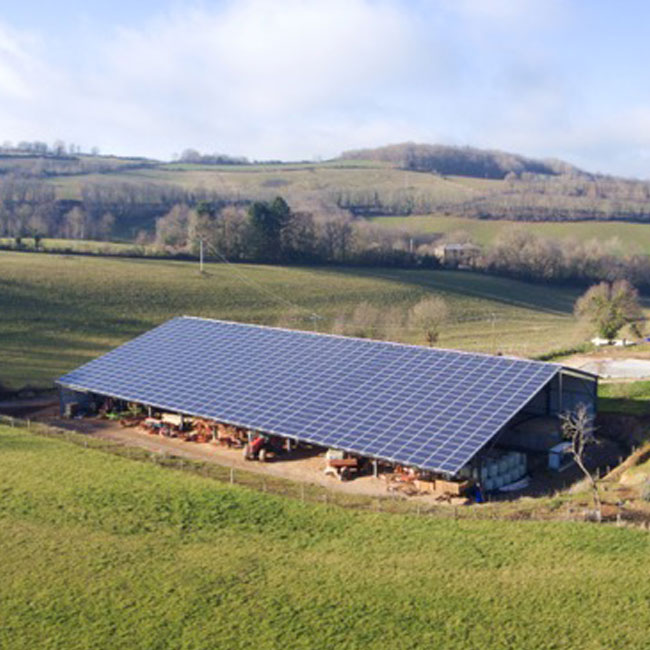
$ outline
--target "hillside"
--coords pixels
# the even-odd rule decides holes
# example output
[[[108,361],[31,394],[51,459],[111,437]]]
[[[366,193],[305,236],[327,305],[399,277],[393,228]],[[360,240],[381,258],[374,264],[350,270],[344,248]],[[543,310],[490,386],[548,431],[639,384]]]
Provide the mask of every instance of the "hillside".
[[[426,215],[485,220],[550,221],[623,221],[650,222],[650,183],[588,174],[559,161],[538,161],[514,154],[432,145],[397,145],[389,147],[345,153],[341,158],[327,162],[210,164],[187,162],[170,162],[78,154],[61,156],[28,153],[0,155],[0,237],[37,231],[48,237],[134,239],[140,232],[151,236],[156,220],[178,204],[194,205],[205,200],[220,208],[229,205],[245,207],[253,201],[283,196],[294,209],[324,216],[347,215],[359,217]],[[85,221],[80,225],[78,214],[74,219],[69,216],[73,208],[79,208]]]
[[[587,176],[583,171],[560,160],[536,160],[519,155],[501,151],[483,150],[471,147],[458,147],[441,145],[419,144],[409,142],[370,149],[355,150],[343,152],[339,158],[346,160],[370,160],[390,162],[399,167],[416,171],[431,172],[443,175],[465,176],[478,178],[503,179],[509,174],[521,175],[525,173],[532,174],[551,175],[570,174]]]
[[[171,317],[185,314],[325,331],[339,331],[339,320],[348,318],[361,303],[368,303],[376,311],[365,316],[362,335],[423,344],[423,334],[408,327],[404,320],[407,310],[425,296],[438,294],[450,304],[449,322],[442,328],[439,344],[444,347],[511,353],[527,356],[573,346],[589,338],[572,316],[573,303],[579,291],[456,271],[428,271],[385,269],[354,269],[338,267],[319,269],[255,265],[208,265],[205,275],[199,275],[197,265],[189,262],[81,257],[0,251],[0,293],[4,309],[0,310],[0,338],[3,343],[0,382],[18,388],[26,384],[48,386],[57,376]],[[374,322],[378,311],[382,318]]]
[[[0,646],[16,650],[46,647],[75,648],[278,648],[443,647],[448,649],[474,647],[566,648],[643,647],[649,620],[647,604],[650,588],[643,578],[647,557],[647,532],[581,524],[462,520],[351,512],[331,506],[306,504],[134,461],[0,426],[0,521],[0,619]]]

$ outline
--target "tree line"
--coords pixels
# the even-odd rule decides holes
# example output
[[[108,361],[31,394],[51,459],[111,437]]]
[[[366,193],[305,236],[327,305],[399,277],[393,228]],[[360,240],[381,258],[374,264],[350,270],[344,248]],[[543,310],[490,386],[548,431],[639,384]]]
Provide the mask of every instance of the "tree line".
[[[537,160],[506,152],[494,150],[484,150],[472,147],[461,147],[407,142],[370,149],[363,149],[344,152],[340,158],[346,160],[375,160],[393,163],[405,169],[448,175],[468,176],[480,178],[503,179],[510,173],[520,174],[526,172],[550,175],[563,174],[574,171],[578,172],[577,168],[558,160]]]
[[[349,214],[314,214],[310,212],[292,210],[281,196],[269,201],[255,201],[247,206],[230,205],[223,207],[208,201],[203,201],[193,208],[186,204],[175,205],[166,215],[157,220],[155,241],[158,246],[171,252],[178,251],[197,253],[201,241],[208,254],[231,261],[251,261],[269,263],[341,263],[395,266],[435,266],[437,262],[429,250],[418,255],[412,250],[408,235],[394,231],[388,231],[364,221],[353,219]]]
[[[438,214],[477,219],[506,219],[514,221],[557,221],[620,220],[644,222],[650,221],[650,183],[611,177],[591,177],[584,175],[550,175],[526,174],[509,174],[502,183],[491,188],[474,191],[469,199],[463,193],[452,196],[437,189],[414,188],[331,190],[328,198],[338,207],[359,216],[406,216],[414,214]]]
[[[21,177],[13,174],[0,177],[0,237],[19,237],[33,236],[81,239],[109,239],[113,237],[134,240],[151,238],[156,219],[164,215],[176,205],[194,206],[203,201],[208,201],[215,206],[247,204],[234,193],[219,193],[201,188],[189,190],[172,184],[149,182],[126,182],[82,183],[79,190],[80,199],[58,199],[54,185],[37,179]]]
[[[527,231],[522,227],[513,227],[500,235],[475,261],[475,267],[480,270],[525,280],[551,282],[558,284],[575,283],[584,284],[603,281],[613,282],[625,278],[638,287],[650,288],[650,257],[642,254],[618,255],[616,249],[616,241],[604,242],[597,240],[557,239],[541,236]]]
[[[119,236],[142,243],[155,242],[162,254],[195,255],[202,239],[208,254],[233,261],[316,264],[329,263],[433,268],[439,265],[434,248],[440,237],[436,235],[415,235],[407,231],[387,229],[355,217],[345,210],[293,210],[281,196],[271,200],[245,200],[235,194],[218,193],[202,189],[190,190],[165,183],[93,183],[81,185],[81,200],[71,201],[57,199],[53,185],[32,179],[0,177],[0,237],[25,237],[29,236],[108,240]],[[620,255],[612,244],[597,241],[559,240],[533,234],[520,227],[515,227],[501,234],[495,242],[473,260],[474,269],[526,280],[584,284],[626,278],[642,289],[650,288],[650,258],[645,255]],[[455,243],[469,240],[465,235],[456,234]]]
[[[157,221],[155,242],[163,249],[197,253],[201,239],[209,252],[232,261],[255,261],[273,263],[337,263],[432,268],[440,265],[435,250],[437,244],[446,240],[455,243],[472,241],[465,233],[451,234],[441,239],[434,236],[414,236],[407,232],[382,228],[361,219],[355,219],[343,212],[337,215],[317,214],[292,210],[283,198],[278,197],[272,201],[257,201],[247,206],[219,206],[205,201],[196,208],[178,204]],[[544,237],[515,226],[505,232],[473,259],[472,266],[477,270],[524,280],[583,285],[604,280],[613,281],[626,278],[639,287],[650,288],[650,258],[646,255],[619,255],[614,241],[559,239]]]

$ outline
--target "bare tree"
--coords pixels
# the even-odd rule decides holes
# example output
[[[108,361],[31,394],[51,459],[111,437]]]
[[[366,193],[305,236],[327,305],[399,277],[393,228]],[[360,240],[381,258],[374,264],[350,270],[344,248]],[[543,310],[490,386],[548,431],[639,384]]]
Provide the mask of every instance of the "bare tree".
[[[96,234],[99,239],[105,240],[109,240],[115,223],[115,218],[112,213],[106,211],[98,221],[96,228]]]
[[[415,329],[422,331],[429,346],[433,346],[438,340],[441,327],[448,317],[449,311],[447,304],[442,298],[435,296],[425,298],[412,307],[409,313],[409,324]]]
[[[587,479],[591,488],[594,507],[597,521],[600,522],[602,517],[602,506],[597,481],[586,465],[586,451],[588,447],[598,444],[593,423],[593,418],[585,404],[579,404],[574,410],[560,414],[563,435],[571,444],[569,450],[574,460]]]
[[[361,338],[375,338],[382,316],[381,310],[377,307],[365,301],[358,304],[355,308],[352,314],[349,325],[351,335]]]
[[[165,215],[156,220],[156,243],[160,246],[169,246],[175,248],[182,248],[186,246],[188,241],[188,234],[189,222],[192,214],[190,208],[184,204],[177,204]]]
[[[86,236],[86,214],[80,207],[75,206],[64,215],[64,230],[66,238],[75,239],[84,239]]]
[[[633,327],[635,334],[640,335],[639,324],[643,317],[643,313],[639,303],[639,293],[627,280],[618,280],[612,283],[602,282],[589,288],[586,293],[577,300],[574,309],[576,316],[587,320],[593,324],[601,336],[609,340],[613,339],[622,327],[629,324]]]

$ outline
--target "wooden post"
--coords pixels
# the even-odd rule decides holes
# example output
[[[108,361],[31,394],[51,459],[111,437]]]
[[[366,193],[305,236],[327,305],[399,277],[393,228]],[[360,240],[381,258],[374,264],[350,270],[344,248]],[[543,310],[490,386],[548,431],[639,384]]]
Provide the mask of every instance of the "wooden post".
[[[378,476],[378,463],[376,459],[374,459],[373,462],[373,474],[374,478],[377,478]]]
[[[230,483],[233,484],[234,484],[234,468],[231,467],[230,470]]]

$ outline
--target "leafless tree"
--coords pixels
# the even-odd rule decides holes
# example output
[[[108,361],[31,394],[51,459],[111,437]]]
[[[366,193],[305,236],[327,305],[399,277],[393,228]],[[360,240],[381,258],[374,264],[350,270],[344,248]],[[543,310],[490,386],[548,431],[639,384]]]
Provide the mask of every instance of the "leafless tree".
[[[156,243],[160,246],[169,246],[175,248],[181,248],[187,245],[188,237],[188,223],[190,219],[191,210],[186,204],[177,204],[164,216],[160,218],[156,221]]]
[[[593,418],[585,404],[579,404],[574,410],[560,414],[563,435],[571,444],[569,450],[574,460],[587,479],[591,488],[594,508],[597,521],[600,522],[602,517],[602,506],[597,481],[586,465],[586,452],[589,446],[598,444],[593,423]]]
[[[433,346],[437,342],[440,332],[441,327],[448,317],[449,311],[447,304],[442,298],[436,296],[432,296],[423,299],[410,309],[409,316],[409,325],[415,329],[422,331],[428,345]]]
[[[575,315],[587,320],[595,326],[599,335],[611,341],[623,326],[630,324],[636,335],[640,335],[639,325],[643,317],[643,313],[639,301],[638,291],[626,280],[618,280],[612,283],[604,282],[593,286],[575,302]]]

